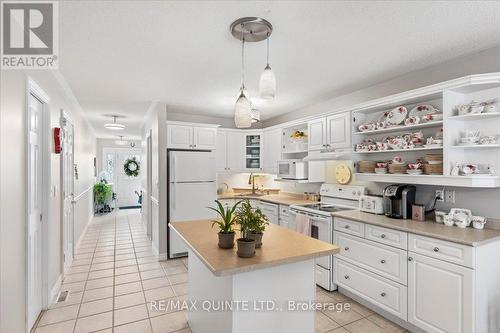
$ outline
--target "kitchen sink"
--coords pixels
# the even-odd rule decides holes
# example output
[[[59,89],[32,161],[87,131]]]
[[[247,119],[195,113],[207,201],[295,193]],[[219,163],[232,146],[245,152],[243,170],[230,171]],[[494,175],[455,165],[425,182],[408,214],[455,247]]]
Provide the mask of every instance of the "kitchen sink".
[[[253,193],[249,192],[247,193],[242,193],[235,195],[238,197],[258,197],[263,196],[268,194],[264,193]]]

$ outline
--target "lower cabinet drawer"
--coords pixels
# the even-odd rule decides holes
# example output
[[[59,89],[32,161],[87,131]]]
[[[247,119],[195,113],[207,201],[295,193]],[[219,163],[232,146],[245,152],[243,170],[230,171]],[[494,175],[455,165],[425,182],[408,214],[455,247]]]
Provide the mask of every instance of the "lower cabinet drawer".
[[[364,237],[364,224],[359,222],[349,220],[341,218],[335,217],[334,220],[334,229],[340,231],[350,234],[355,235],[360,237]]]
[[[453,263],[472,268],[475,266],[474,257],[475,257],[474,253],[475,249],[473,247],[461,244],[454,243],[446,241],[414,234],[409,234],[408,243],[408,250],[413,252],[418,253]]]
[[[405,232],[395,230],[377,226],[366,224],[365,227],[365,238],[374,241],[402,249],[407,249],[407,233]]]
[[[361,268],[344,261],[338,258],[334,258],[334,282],[339,286],[374,304],[384,310],[406,321],[407,319],[407,287],[394,282]]]
[[[337,257],[390,279],[402,284],[407,285],[407,251],[388,246],[357,237],[338,232],[334,233],[334,243],[340,247],[340,251]]]

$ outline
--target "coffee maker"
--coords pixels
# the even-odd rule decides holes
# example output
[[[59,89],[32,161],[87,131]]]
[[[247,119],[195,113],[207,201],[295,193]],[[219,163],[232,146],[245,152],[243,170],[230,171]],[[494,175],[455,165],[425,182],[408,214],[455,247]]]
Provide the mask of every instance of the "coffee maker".
[[[412,206],[415,202],[416,191],[416,187],[412,185],[389,185],[384,189],[383,194],[383,203],[385,215],[392,218],[405,219],[411,219],[412,213]]]

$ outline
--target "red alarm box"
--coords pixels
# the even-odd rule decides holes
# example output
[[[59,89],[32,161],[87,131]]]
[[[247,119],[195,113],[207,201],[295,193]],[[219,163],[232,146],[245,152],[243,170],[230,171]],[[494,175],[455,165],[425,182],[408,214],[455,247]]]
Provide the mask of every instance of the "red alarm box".
[[[56,127],[54,128],[53,129],[53,145],[54,149],[53,150],[55,154],[60,154],[61,152],[61,128]]]

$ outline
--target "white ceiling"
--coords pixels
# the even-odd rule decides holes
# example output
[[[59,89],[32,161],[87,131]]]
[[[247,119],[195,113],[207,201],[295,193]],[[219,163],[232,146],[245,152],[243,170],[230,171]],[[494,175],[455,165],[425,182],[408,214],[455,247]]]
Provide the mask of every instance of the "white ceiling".
[[[105,137],[115,133],[102,128],[107,119],[102,114],[116,113],[130,117],[122,121],[129,125],[124,135],[135,136],[140,135],[140,126],[151,101],[162,101],[168,104],[170,111],[227,117],[231,117],[240,82],[240,44],[230,35],[228,26],[234,19],[245,16],[258,16],[268,19],[274,26],[271,42],[271,65],[277,76],[277,95],[275,100],[267,102],[254,98],[253,102],[261,110],[262,118],[267,119],[328,98],[340,93],[363,88],[405,73],[500,44],[500,1],[474,1],[468,2],[432,1],[317,1],[266,2],[250,1],[65,1],[60,4],[60,69],[99,135]],[[246,82],[251,96],[256,96],[259,76],[265,65],[265,42],[248,44],[246,55]]]

